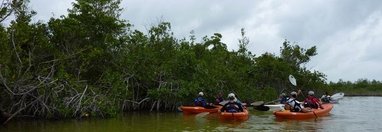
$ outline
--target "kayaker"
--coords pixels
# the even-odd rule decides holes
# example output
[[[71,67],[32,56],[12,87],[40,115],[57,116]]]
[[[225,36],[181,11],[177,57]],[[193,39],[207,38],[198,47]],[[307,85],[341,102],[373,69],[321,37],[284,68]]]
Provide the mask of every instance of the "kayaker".
[[[285,104],[288,100],[289,99],[287,95],[285,93],[281,93],[279,97],[279,103],[281,104]]]
[[[314,109],[318,109],[319,108],[323,109],[323,108],[319,99],[314,96],[314,91],[309,91],[308,94],[307,98],[304,100],[304,107],[309,107]]]
[[[330,97],[331,97],[329,93],[328,95],[328,91],[327,93],[326,91],[324,95],[322,95],[321,100],[323,103],[330,103]]]
[[[299,101],[296,100],[297,96],[297,92],[293,91],[294,92],[291,92],[289,100],[288,100],[286,104],[285,102],[285,108],[286,110],[290,110],[292,112],[304,112],[304,113],[312,111],[309,109],[311,108],[304,108]]]
[[[198,95],[198,97],[194,99],[194,104],[195,106],[199,106],[206,107],[207,105],[207,103],[203,96],[204,96],[204,93],[203,92],[199,92]]]
[[[229,94],[228,95],[228,101],[229,99],[228,103],[227,103],[221,108],[221,112],[233,112],[231,113],[238,112],[243,112],[243,107],[241,103],[242,102],[239,102],[235,96],[235,94],[231,93]]]
[[[220,91],[215,98],[215,105],[219,105],[220,102],[224,101],[223,96],[222,98],[222,94]]]
[[[242,102],[240,101],[238,96],[233,93],[230,93],[229,95],[234,97],[234,101],[239,103],[242,104]]]

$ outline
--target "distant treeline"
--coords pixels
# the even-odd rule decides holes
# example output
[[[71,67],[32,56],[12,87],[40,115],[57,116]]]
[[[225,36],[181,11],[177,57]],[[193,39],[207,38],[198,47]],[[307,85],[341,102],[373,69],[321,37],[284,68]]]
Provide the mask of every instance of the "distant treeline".
[[[345,96],[382,96],[382,85],[381,81],[364,79],[358,79],[358,80],[354,82],[346,81],[346,82],[340,79],[337,83],[331,82],[328,84],[330,88],[334,91],[341,91],[345,93]]]
[[[154,111],[173,111],[180,105],[189,105],[199,91],[203,91],[208,100],[212,101],[217,93],[227,94],[234,91],[242,101],[247,102],[258,100],[275,100],[282,91],[288,93],[293,90],[302,89],[303,91],[314,90],[319,94],[325,91],[336,92],[334,91],[358,92],[358,83],[351,84],[341,82],[327,84],[324,74],[318,71],[311,71],[304,67],[317,52],[315,46],[306,49],[286,40],[280,46],[280,56],[269,53],[258,55],[253,54],[247,50],[249,42],[244,29],[240,30],[242,37],[238,39],[239,50],[229,50],[224,42],[220,42],[223,36],[217,32],[210,36],[203,37],[201,42],[197,42],[192,32],[189,38],[175,38],[171,30],[171,24],[167,22],[162,22],[145,32],[133,29],[133,25],[124,20],[119,18],[121,11],[120,0],[76,0],[67,15],[56,18],[52,18],[47,22],[31,22],[32,17],[37,13],[28,9],[26,1],[12,1],[15,3],[3,3],[1,7],[0,20],[0,110],[14,117],[24,116],[46,118],[67,118],[87,116],[89,114],[93,116],[108,117],[124,111],[141,110]],[[375,87],[373,82],[362,85],[368,88],[361,92],[377,89],[382,84],[378,81]],[[290,74],[295,76],[297,81],[297,87],[292,86],[287,78]],[[16,17],[8,26],[4,26],[4,21],[10,14]]]

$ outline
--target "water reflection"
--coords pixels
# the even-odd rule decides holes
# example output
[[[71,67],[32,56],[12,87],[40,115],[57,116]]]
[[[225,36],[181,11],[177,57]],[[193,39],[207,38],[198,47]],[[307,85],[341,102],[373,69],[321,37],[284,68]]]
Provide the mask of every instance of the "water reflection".
[[[382,97],[345,97],[339,104],[335,104],[333,109],[330,115],[325,117],[319,117],[318,119],[314,119],[298,121],[294,120],[276,119],[272,113],[273,112],[265,112],[250,110],[250,116],[248,120],[240,122],[234,121],[220,120],[219,115],[217,114],[193,115],[184,115],[181,113],[147,113],[143,112],[128,113],[120,117],[108,119],[100,119],[92,118],[84,120],[63,120],[59,121],[35,120],[22,120],[20,121],[14,120],[5,126],[0,127],[0,132],[22,132],[26,131],[47,132],[75,132],[79,131],[84,132],[97,132],[130,131],[138,132],[155,131],[161,131],[165,132],[174,131],[288,131],[286,130],[295,131],[379,131],[382,127],[379,122],[382,122],[382,113],[378,110],[382,108],[382,105],[370,105],[373,104],[382,104]]]

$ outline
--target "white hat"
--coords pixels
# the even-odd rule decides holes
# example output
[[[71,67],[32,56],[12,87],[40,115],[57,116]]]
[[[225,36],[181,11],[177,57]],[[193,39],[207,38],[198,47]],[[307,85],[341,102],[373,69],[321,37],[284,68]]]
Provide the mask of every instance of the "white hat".
[[[293,91],[289,94],[293,95],[297,95],[297,92]]]
[[[309,90],[308,95],[314,95],[314,91],[310,91]]]
[[[235,97],[235,94],[234,93],[230,93],[229,95],[228,93],[228,97]]]
[[[198,95],[203,96],[204,96],[204,93],[203,92],[199,92]]]

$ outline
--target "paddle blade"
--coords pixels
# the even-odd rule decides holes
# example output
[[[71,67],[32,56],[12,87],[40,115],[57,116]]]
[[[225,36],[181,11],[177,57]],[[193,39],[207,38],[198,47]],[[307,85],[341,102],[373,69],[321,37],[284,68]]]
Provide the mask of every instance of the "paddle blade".
[[[290,81],[292,85],[297,86],[296,80],[293,75],[289,75],[289,81]]]
[[[178,107],[177,108],[178,112],[182,112],[183,110],[182,111],[181,106],[180,106]]]
[[[256,110],[263,111],[268,111],[271,109],[269,107],[262,105],[258,106],[254,106],[255,111]]]
[[[257,106],[264,105],[264,101],[257,101],[250,104],[253,106]]]
[[[344,97],[344,93],[342,92],[338,93],[337,93],[331,96],[330,99],[333,100],[338,100]]]
[[[224,106],[227,102],[228,103],[227,99],[226,101],[223,101],[218,104],[220,105]]]

